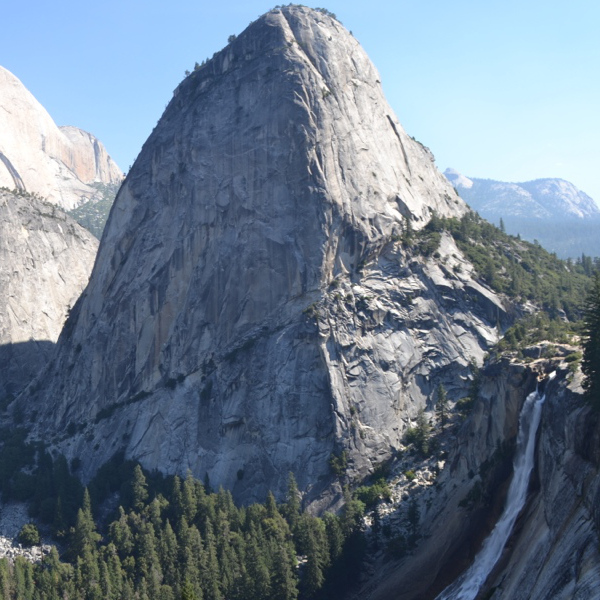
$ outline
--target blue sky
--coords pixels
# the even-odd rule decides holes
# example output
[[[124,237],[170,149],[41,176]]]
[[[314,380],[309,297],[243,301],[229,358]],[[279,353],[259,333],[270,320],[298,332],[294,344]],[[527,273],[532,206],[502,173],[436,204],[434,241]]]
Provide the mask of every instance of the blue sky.
[[[600,44],[597,30],[600,23],[600,4],[594,1],[514,0],[410,0],[380,1],[330,0],[322,4],[334,13],[362,44],[380,72],[387,98],[407,132],[431,148],[441,171],[450,165],[466,175],[520,182],[545,176],[568,179],[600,203]],[[224,46],[230,33],[238,34],[254,19],[275,5],[258,0],[204,1],[107,0],[97,3],[68,0],[19,0],[3,5],[3,33],[0,37],[0,63],[21,79],[59,125],[73,124],[94,134],[102,141],[123,170],[128,170],[186,71]]]

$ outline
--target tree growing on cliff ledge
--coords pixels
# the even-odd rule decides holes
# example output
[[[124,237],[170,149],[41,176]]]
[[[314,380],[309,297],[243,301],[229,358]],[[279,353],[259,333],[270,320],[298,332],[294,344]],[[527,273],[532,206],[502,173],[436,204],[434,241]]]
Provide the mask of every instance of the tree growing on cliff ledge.
[[[582,369],[585,376],[583,384],[587,399],[596,410],[600,410],[600,274],[596,273],[593,286],[588,296],[585,309]]]
[[[448,418],[448,400],[447,393],[443,385],[439,383],[436,393],[436,402],[435,406],[436,416],[438,417],[442,430],[443,430]]]

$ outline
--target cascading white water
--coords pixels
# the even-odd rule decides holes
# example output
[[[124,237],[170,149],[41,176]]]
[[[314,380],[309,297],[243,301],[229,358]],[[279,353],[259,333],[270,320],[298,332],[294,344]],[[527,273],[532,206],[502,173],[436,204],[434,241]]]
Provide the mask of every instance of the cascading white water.
[[[536,434],[541,418],[541,412],[545,397],[536,390],[528,396],[521,411],[516,451],[513,463],[514,472],[507,496],[505,509],[492,532],[486,539],[481,549],[470,568],[452,584],[437,596],[436,600],[473,600],[476,596],[499,558],[511,532],[514,524],[525,503],[530,474],[534,464],[534,454]],[[554,379],[555,373],[551,373],[549,380]]]

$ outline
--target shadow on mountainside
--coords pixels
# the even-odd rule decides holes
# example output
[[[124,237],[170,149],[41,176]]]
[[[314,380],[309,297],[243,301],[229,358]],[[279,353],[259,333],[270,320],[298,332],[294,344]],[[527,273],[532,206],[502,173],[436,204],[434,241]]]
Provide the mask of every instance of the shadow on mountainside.
[[[4,411],[10,402],[34,380],[46,366],[55,351],[56,343],[46,340],[31,340],[24,342],[0,345],[0,411]]]

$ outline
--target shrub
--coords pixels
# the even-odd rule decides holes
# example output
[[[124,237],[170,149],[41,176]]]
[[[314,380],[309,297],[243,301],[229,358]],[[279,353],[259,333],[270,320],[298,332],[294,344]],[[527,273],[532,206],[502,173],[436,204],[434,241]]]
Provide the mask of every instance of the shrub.
[[[406,476],[409,481],[413,481],[416,477],[414,470],[408,470],[404,472],[405,477]]]
[[[455,407],[458,412],[464,415],[469,414],[472,410],[474,406],[474,399],[470,397],[464,397],[456,402]]]
[[[381,479],[371,485],[365,486],[361,486],[355,490],[354,494],[356,498],[364,503],[367,508],[374,506],[380,500],[389,500],[391,497],[391,491],[388,484],[385,480]]]
[[[335,453],[330,456],[329,463],[331,469],[339,478],[345,474],[347,467],[347,454],[345,450],[339,454],[335,454]]]
[[[35,545],[39,545],[41,540],[40,536],[39,531],[36,525],[32,523],[26,523],[21,529],[18,535],[18,541],[24,546],[30,547]]]

